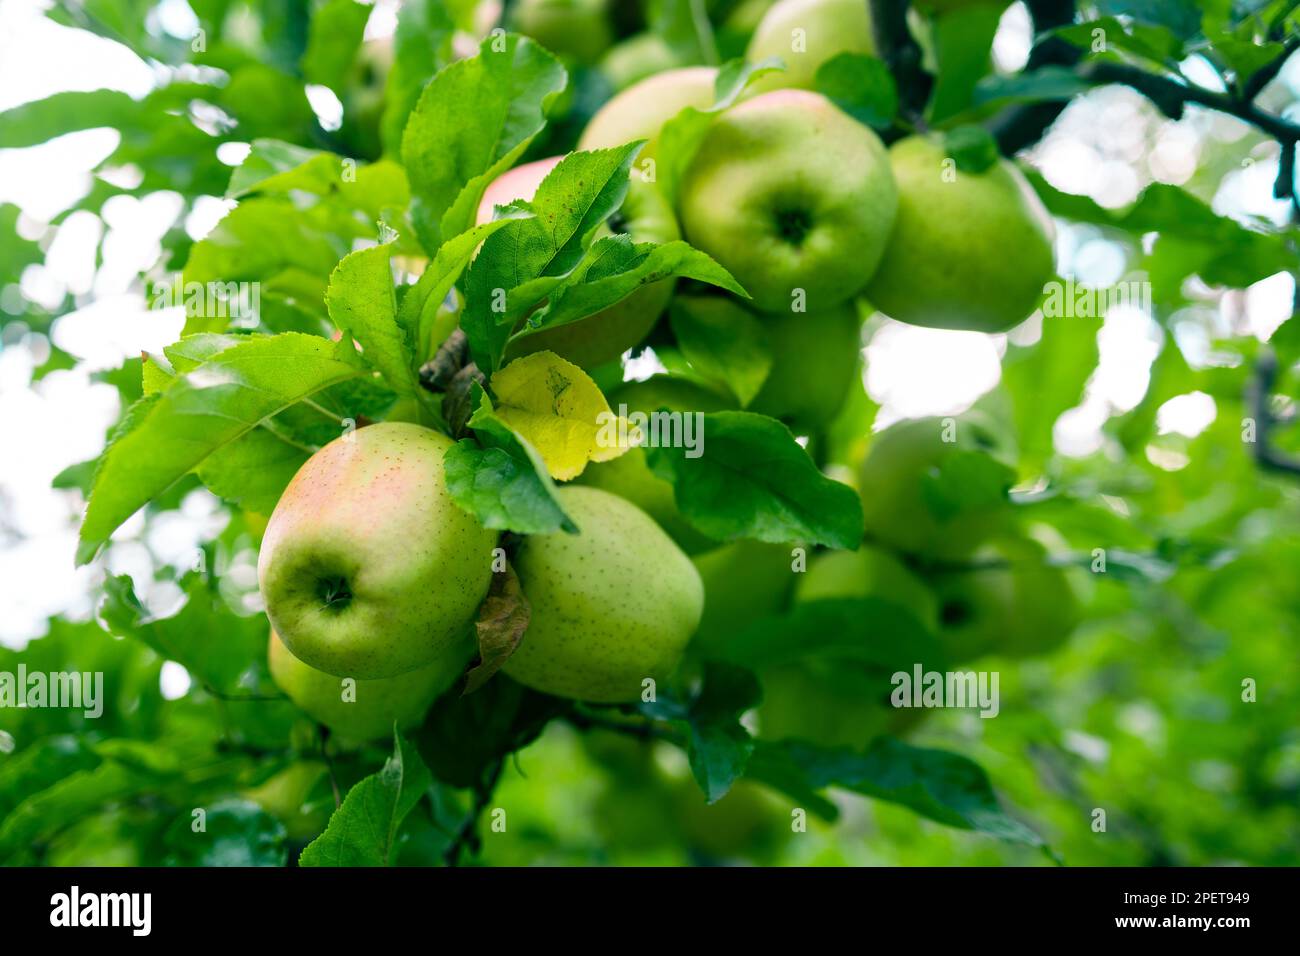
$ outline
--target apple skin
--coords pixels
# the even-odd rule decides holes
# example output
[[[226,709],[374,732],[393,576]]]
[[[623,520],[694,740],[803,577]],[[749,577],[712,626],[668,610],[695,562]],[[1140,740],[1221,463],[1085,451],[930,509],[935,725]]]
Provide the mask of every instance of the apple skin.
[[[650,170],[645,161],[657,158],[659,135],[664,125],[688,105],[703,110],[713,106],[717,68],[696,66],[665,71],[641,80],[614,96],[594,114],[578,140],[577,149],[584,150],[611,148],[641,139],[647,140],[634,165],[634,177]]]
[[[442,458],[454,441],[442,434],[413,424],[387,422],[364,427],[331,442],[310,457],[291,481],[270,517],[259,555],[258,580],[270,622],[294,656],[325,673],[368,680],[391,677],[434,664],[453,667],[463,664],[473,644],[472,625],[489,585],[496,535],[454,504],[446,488]],[[329,603],[328,594],[342,590],[342,599]]]
[[[651,33],[641,33],[620,42],[612,47],[600,61],[599,70],[608,79],[615,90],[623,90],[653,75],[680,67],[683,61],[659,35]]]
[[[342,700],[342,678],[315,669],[296,658],[272,630],[268,648],[268,661],[273,680],[298,708],[339,736],[340,740],[349,745],[391,737],[395,721],[400,730],[419,724],[435,698],[451,686],[473,657],[474,644],[465,641],[462,654],[390,678],[356,681],[354,702]]]
[[[885,694],[877,699],[865,697],[847,669],[838,663],[816,668],[795,663],[766,669],[760,676],[765,695],[757,713],[761,735],[770,739],[799,738],[821,746],[861,749],[880,733],[899,733],[914,726],[924,715],[920,710],[891,708]],[[865,545],[856,552],[835,551],[814,555],[804,575],[796,575],[795,603],[832,599],[879,598],[904,606],[931,632],[938,631],[938,602],[933,592],[892,553]]]
[[[630,702],[640,699],[644,678],[662,679],[671,674],[699,622],[704,599],[702,580],[689,559],[648,515],[620,497],[595,488],[563,485],[558,491],[560,504],[581,530],[579,534],[557,533],[525,537],[512,562],[531,607],[531,620],[520,645],[502,668],[506,674],[528,687],[562,697],[602,703]]]
[[[875,47],[867,0],[780,0],[768,9],[755,30],[744,57],[751,64],[776,55],[786,63],[786,71],[760,78],[746,91],[750,95],[783,88],[814,89],[816,71],[823,63],[844,52],[875,54]],[[797,28],[804,30],[802,52],[794,49],[794,32]]]
[[[947,157],[941,144],[923,137],[908,137],[890,147],[890,160],[899,193],[898,216],[885,255],[864,294],[877,309],[898,321],[926,327],[991,333],[1004,331],[1024,321],[1036,308],[1045,284],[1055,275],[1052,218],[1022,175],[1011,163],[1000,159],[980,174],[955,170],[955,181],[944,182],[942,165]]]
[[[933,632],[938,629],[938,602],[934,594],[923,581],[892,553],[883,549],[864,545],[856,551],[831,551],[815,555],[808,565],[807,572],[797,576],[794,594],[797,603],[817,600],[878,597],[906,607],[927,628]]]
[[[929,507],[924,492],[924,478],[942,466],[946,457],[957,451],[985,451],[1010,464],[1011,454],[996,431],[983,417],[970,412],[955,422],[955,442],[944,442],[944,420],[936,417],[899,421],[874,436],[859,471],[859,491],[863,506],[867,538],[896,551],[929,557],[960,558],[999,529],[1008,520],[1005,508],[962,513],[947,521],[940,520]]]
[[[795,289],[804,289],[807,311],[828,309],[849,299],[869,281],[884,251],[897,210],[897,194],[885,147],[871,130],[847,116],[821,95],[801,90],[777,90],[740,103],[715,120],[682,180],[680,207],[684,232],[692,244],[710,254],[736,277],[762,312],[789,312]]]
[[[1080,620],[1079,600],[1075,587],[1064,569],[1047,565],[1048,553],[1042,545],[1029,538],[1001,537],[986,544],[969,556],[971,563],[1000,563],[1005,566],[968,570],[946,570],[931,577],[939,602],[940,628],[938,634],[951,663],[960,663],[992,652],[1017,659],[1047,653],[1064,644]]]
[[[334,807],[332,799],[311,801],[312,794],[328,773],[328,764],[318,760],[297,760],[256,786],[242,792],[241,796],[256,803],[282,823],[290,840],[307,841],[324,830]]]
[[[579,321],[533,334],[511,343],[504,356],[506,361],[538,351],[549,350],[577,365],[588,368],[618,359],[624,352],[640,343],[651,330],[672,297],[675,280],[663,280],[642,287],[612,306]],[[660,192],[650,184],[641,182],[633,175],[622,207],[598,233],[596,238],[616,232],[627,232],[635,242],[665,243],[681,237],[672,209]],[[515,200],[531,200],[543,180],[563,158],[558,156],[529,163],[508,171],[488,185],[477,209],[476,222],[480,224],[491,220],[495,206],[507,204]]]
[[[842,406],[857,370],[861,346],[861,321],[853,303],[847,302],[830,308],[800,313],[789,312],[761,313],[759,317],[767,332],[774,361],[766,380],[748,410],[780,419],[802,434],[825,427]]]
[[[511,14],[515,30],[531,37],[552,53],[585,64],[594,64],[613,42],[613,32],[608,13],[609,0],[520,0]]]
[[[654,474],[648,464],[645,448],[632,448],[616,459],[590,463],[578,480],[581,484],[603,489],[626,499],[651,516],[688,556],[718,547],[718,543],[693,527],[681,514],[676,505],[672,484]],[[625,406],[626,413],[641,412],[647,414],[660,410],[706,413],[734,408],[734,403],[720,395],[688,380],[656,374],[645,381],[628,383],[610,393],[608,399],[611,409],[618,415]]]

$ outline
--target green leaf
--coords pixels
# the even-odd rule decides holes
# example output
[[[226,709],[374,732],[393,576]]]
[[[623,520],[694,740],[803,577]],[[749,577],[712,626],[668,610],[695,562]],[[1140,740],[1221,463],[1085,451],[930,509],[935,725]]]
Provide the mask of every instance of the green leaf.
[[[647,448],[647,458],[656,475],[673,483],[676,503],[683,515],[700,531],[719,542],[745,538],[784,543],[799,541],[855,550],[863,535],[863,517],[858,496],[852,489],[823,475],[786,426],[773,419],[752,413],[725,411],[703,415],[698,457],[686,457],[690,449],[658,447]]]
[[[924,817],[958,829],[971,830],[1013,842],[1042,847],[1043,838],[1004,812],[982,767],[964,756],[937,750],[914,747],[887,736],[877,738],[865,753],[820,748],[798,741],[785,741],[778,744],[759,742],[765,761],[801,774],[813,790],[833,786],[907,807]]]
[[[113,437],[101,460],[81,530],[78,563],[88,563],[114,530],[150,500],[204,461],[213,452],[246,434],[263,420],[325,388],[364,374],[348,346],[342,347],[312,336],[289,332],[278,336],[254,338],[225,350],[181,378],[168,389],[136,404],[128,414],[127,427]]]
[[[393,752],[380,771],[361,780],[349,791],[342,804],[333,814],[325,831],[304,849],[299,859],[299,866],[388,866],[394,863],[401,824],[433,782],[430,773],[413,746],[395,731]]]
[[[307,47],[299,62],[303,77],[308,83],[323,85],[341,94],[346,89],[349,72],[361,44],[365,26],[373,7],[350,0],[327,0],[313,12],[308,30]]]
[[[225,799],[203,809],[203,829],[196,830],[195,818],[189,811],[179,815],[166,833],[165,842],[168,852],[165,866],[256,867],[284,867],[287,857],[285,826],[255,803],[240,799]]]
[[[475,384],[473,393],[477,408],[468,422],[479,442],[464,439],[448,450],[444,458],[444,467],[449,494],[458,506],[477,517],[485,527],[512,531],[522,534],[544,534],[562,530],[575,534],[578,529],[559,504],[554,484],[539,453],[497,416],[487,395]]]
[[[1018,464],[1022,475],[1033,475],[1041,470],[1053,453],[1053,427],[1061,414],[1081,403],[1085,384],[1098,364],[1097,334],[1103,322],[1100,318],[1060,317],[1043,319],[1043,332],[1039,341],[1028,348],[1009,346],[1002,367],[1002,383],[1010,395],[1020,454]]]
[[[272,193],[286,193],[292,190],[301,190],[318,195],[324,195],[337,188],[341,181],[341,158],[335,154],[307,148],[275,139],[258,139],[252,143],[249,154],[233,172],[225,194],[226,199],[238,199],[255,192]]]
[[[400,395],[415,395],[419,388],[415,375],[413,344],[408,330],[398,323],[397,304],[390,260],[391,245],[386,243],[351,253],[341,261],[331,275],[326,297],[327,309],[337,328],[361,344],[363,360],[382,375],[386,382]]]
[[[551,54],[529,39],[512,34],[486,36],[477,55],[442,67],[425,89],[407,123],[402,141],[402,155],[418,205],[417,218],[425,224],[420,232],[424,241],[440,238],[439,221],[471,180],[487,184],[486,173],[494,177],[507,167],[498,165],[507,157],[516,158],[544,125],[546,110],[568,81],[565,71]]]
[[[934,47],[938,66],[935,84],[928,106],[928,118],[933,123],[941,123],[970,106],[977,82],[990,72],[992,66],[991,49],[1003,9],[1000,3],[986,3],[950,10],[939,17],[934,26]]]
[[[83,818],[104,805],[156,789],[159,781],[152,776],[109,760],[93,768],[76,771],[24,800],[0,822],[0,861],[6,860],[11,854],[57,831],[69,821]]]
[[[628,188],[628,171],[640,142],[616,148],[568,154],[544,179],[531,202],[515,204],[533,213],[535,217],[517,220],[489,237],[468,269],[465,282],[466,306],[462,321],[476,365],[487,374],[496,371],[513,325],[580,264],[597,228],[622,205]]]
[[[702,689],[689,710],[688,758],[694,776],[710,804],[720,800],[743,773],[754,748],[754,741],[740,722],[741,715],[759,704],[762,694],[758,682],[749,671],[723,663],[711,662],[706,664]]]
[[[1068,100],[1089,92],[1095,85],[1066,67],[1046,66],[1036,70],[1006,75],[996,75],[988,76],[979,81],[972,95],[972,102],[984,112],[1021,103]]]
[[[1184,56],[1183,43],[1175,33],[1163,25],[1133,21],[1126,23],[1114,17],[1107,16],[1055,29],[1051,34],[1086,51],[1100,53],[1123,51],[1164,67],[1176,65]]]
[[[310,456],[307,449],[265,428],[255,428],[239,439],[213,452],[196,468],[196,474],[208,489],[223,499],[244,509],[262,515],[270,515],[289,482]]]
[[[595,314],[615,304],[645,285],[673,278],[686,278],[716,286],[748,299],[748,294],[730,273],[705,253],[678,239],[657,245],[650,243],[635,244],[625,235],[603,237],[593,244],[581,265],[550,290],[548,303],[530,313],[527,323],[514,337],[521,338],[541,330],[567,324]]]
[[[944,136],[944,148],[960,170],[974,174],[982,172],[998,161],[999,155],[996,141],[988,131],[978,126],[961,126],[948,131]]]
[[[816,71],[815,88],[858,121],[881,130],[888,129],[893,123],[898,111],[899,101],[897,90],[890,70],[879,58],[861,53],[843,52],[822,63]]]
[[[522,210],[511,210],[508,214],[494,221],[477,226],[449,240],[442,245],[415,285],[407,290],[402,299],[398,312],[398,322],[415,345],[417,356],[427,354],[438,310],[483,241],[511,222],[532,215]]]
[[[772,349],[762,322],[750,312],[732,301],[718,297],[678,297],[670,309],[670,324],[677,343],[690,364],[707,378],[724,383],[744,408],[756,397],[767,378],[773,363]]]
[[[182,664],[196,681],[217,692],[231,692],[257,657],[266,639],[266,623],[263,615],[238,616],[216,590],[214,582],[204,575],[191,571],[179,581],[187,600],[180,610],[165,618],[155,617],[146,610],[137,597],[130,577],[123,575],[108,578],[104,585],[104,598],[99,607],[99,617],[109,631],[117,636],[141,640],[164,658]]]
[[[381,119],[381,138],[385,154],[400,156],[403,131],[426,83],[451,59],[454,25],[442,0],[408,0],[398,9],[397,24],[393,38],[393,62],[388,74],[383,115]]]
[[[456,787],[475,787],[483,782],[494,762],[534,741],[549,721],[570,707],[568,702],[530,690],[501,674],[477,692],[467,695],[445,694],[433,704],[415,738],[419,751],[438,780]]]
[[[0,113],[0,148],[18,148],[34,146],[74,131],[103,127],[124,128],[143,123],[148,113],[146,105],[119,91],[102,89],[91,91],[72,91],[56,93],[43,99],[22,104]]]

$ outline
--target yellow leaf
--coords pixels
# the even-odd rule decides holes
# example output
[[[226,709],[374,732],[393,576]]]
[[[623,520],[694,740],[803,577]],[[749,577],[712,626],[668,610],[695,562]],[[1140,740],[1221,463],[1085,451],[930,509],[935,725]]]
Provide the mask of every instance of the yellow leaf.
[[[557,480],[569,480],[581,474],[588,461],[606,461],[624,454],[636,433],[614,415],[597,385],[582,369],[549,351],[542,351],[519,358],[498,371],[491,379],[491,386],[497,398],[496,413],[508,426],[527,440],[540,454],[550,475]]]

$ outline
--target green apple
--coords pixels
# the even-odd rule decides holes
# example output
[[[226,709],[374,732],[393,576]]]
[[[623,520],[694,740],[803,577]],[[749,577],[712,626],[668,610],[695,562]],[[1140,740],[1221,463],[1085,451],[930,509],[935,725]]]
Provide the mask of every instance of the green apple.
[[[577,149],[584,150],[610,148],[643,139],[647,141],[637,158],[633,174],[645,180],[652,179],[653,162],[657,157],[659,135],[664,125],[688,106],[703,110],[713,105],[717,68],[696,66],[662,72],[636,83],[614,96],[594,114],[579,139]]]
[[[715,120],[682,179],[680,203],[684,232],[691,243],[717,259],[746,288],[758,309],[771,312],[826,310],[853,297],[871,277],[885,249],[898,201],[887,152],[877,136],[818,94],[800,90],[778,90],[740,103]]]
[[[519,0],[511,14],[514,27],[520,32],[529,36],[553,53],[583,64],[594,64],[613,42],[613,32],[609,17],[608,0]]]
[[[610,461],[589,464],[578,481],[582,484],[600,488],[623,497],[651,516],[688,555],[718,547],[718,543],[694,528],[681,514],[676,505],[672,484],[654,474],[649,467],[645,449],[637,447]],[[610,408],[617,414],[650,413],[663,409],[671,411],[708,413],[735,407],[728,399],[691,381],[660,374],[640,382],[628,383],[608,394]]]
[[[650,76],[682,66],[682,58],[659,35],[652,33],[642,33],[622,41],[611,48],[600,61],[599,68],[612,85],[615,90],[622,90]]]
[[[473,646],[473,622],[490,583],[495,535],[452,501],[445,484],[443,457],[454,441],[442,434],[410,423],[381,423],[360,428],[333,441],[312,455],[290,482],[273,511],[262,542],[258,566],[259,584],[271,624],[295,657],[332,675],[368,680],[390,677],[437,663],[450,669],[464,663]]]
[[[762,735],[774,739],[794,737],[824,746],[861,748],[879,733],[904,731],[919,719],[919,712],[892,708],[884,691],[877,697],[864,696],[864,680],[848,662],[819,662],[822,667],[799,663],[765,669],[760,675],[765,696],[757,714]],[[802,575],[796,575],[795,602],[858,598],[881,598],[906,607],[930,632],[938,631],[938,602],[933,592],[893,554],[882,549],[865,546],[856,551],[832,551],[815,555]]]
[[[751,540],[740,540],[723,545],[693,558],[705,587],[704,611],[691,651],[701,658],[708,658],[750,626],[766,618],[778,615],[787,610],[791,589],[796,575],[792,569],[792,546]]]
[[[703,585],[691,561],[648,515],[620,497],[593,487],[565,486],[558,490],[560,504],[581,530],[578,534],[557,533],[525,537],[512,562],[531,607],[531,618],[522,642],[502,670],[512,678],[537,690],[568,698],[604,703],[629,702],[640,698],[646,678],[660,680],[671,674],[699,622],[703,603]]]
[[[936,512],[926,486],[950,456],[959,451],[986,452],[1007,464],[1014,461],[1006,443],[984,417],[971,413],[964,417],[953,419],[948,428],[944,419],[934,417],[899,421],[875,435],[861,466],[859,476],[859,491],[863,505],[867,539],[898,551],[933,557],[963,556],[1007,521],[1006,508],[965,509],[947,519]]]
[[[1047,552],[1040,543],[1028,538],[1002,537],[986,544],[967,558],[972,569],[945,570],[930,579],[939,600],[940,640],[953,664],[992,652],[1018,658],[1049,652],[1064,643],[1079,622],[1079,602],[1073,583],[1063,569],[1049,564]]]
[[[760,314],[772,352],[773,363],[766,380],[748,410],[780,419],[799,432],[810,432],[825,427],[842,405],[859,366],[861,321],[852,302],[846,302],[829,308],[800,313],[790,311]]]
[[[639,343],[651,330],[671,299],[675,283],[670,279],[643,286],[614,305],[586,318],[521,338],[510,345],[505,354],[506,361],[538,351],[549,350],[580,366],[590,367],[614,360]],[[621,209],[609,219],[597,236],[626,232],[633,241],[663,243],[678,239],[680,235],[671,207],[658,189],[633,176]],[[531,200],[540,184],[563,157],[558,156],[529,163],[506,172],[488,185],[478,207],[476,219],[480,224],[491,220],[495,206],[507,204],[515,200]]]
[[[759,78],[747,92],[751,94],[792,87],[813,90],[817,68],[840,53],[875,54],[875,48],[867,0],[779,0],[766,13],[757,25],[744,57],[751,64],[770,57],[780,57],[786,64],[786,71]]]
[[[376,739],[391,738],[395,721],[400,730],[419,724],[435,698],[449,688],[473,657],[474,644],[466,640],[460,654],[389,678],[353,681],[323,672],[304,663],[292,654],[272,630],[268,648],[268,660],[273,680],[296,705],[316,721],[328,727],[346,744],[357,744]]]
[[[332,799],[312,799],[319,785],[327,794],[329,788],[322,783],[328,772],[328,765],[323,761],[298,759],[260,784],[245,791],[241,795],[257,804],[283,824],[290,839],[301,841],[309,840],[325,829],[334,806]]]
[[[999,333],[1020,323],[1032,313],[1055,272],[1053,252],[1054,227],[1047,211],[1017,168],[1001,159],[979,174],[957,169],[938,141],[913,136],[892,145],[889,157],[899,193],[898,217],[882,261],[864,294],[877,309],[900,322],[935,328]]]
[[[797,602],[832,599],[861,598],[881,598],[908,608],[925,627],[934,632],[938,626],[938,605],[936,597],[923,581],[892,553],[883,549],[864,545],[856,551],[830,551],[815,555],[802,575],[797,575],[794,595]]]

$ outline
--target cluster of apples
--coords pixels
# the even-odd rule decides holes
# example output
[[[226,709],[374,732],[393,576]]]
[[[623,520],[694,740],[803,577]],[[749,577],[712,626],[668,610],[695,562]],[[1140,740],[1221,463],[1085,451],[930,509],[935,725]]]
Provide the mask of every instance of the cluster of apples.
[[[662,128],[686,107],[708,110],[715,101],[715,67],[670,68],[631,82],[592,116],[576,147],[596,150],[645,139],[622,209],[604,227],[657,243],[683,237],[725,266],[750,293],[750,301],[719,293],[677,297],[671,280],[650,284],[596,316],[516,340],[506,359],[545,348],[589,369],[614,361],[648,337],[670,305],[703,311],[743,310],[761,323],[772,349],[772,370],[747,409],[784,420],[796,433],[814,433],[836,415],[859,368],[861,320],[874,309],[897,320],[929,327],[998,332],[1029,316],[1053,270],[1051,220],[1016,168],[1001,159],[978,171],[955,168],[941,140],[917,134],[886,147],[875,133],[812,89],[818,66],[840,52],[871,52],[871,30],[863,0],[778,0],[752,26],[747,59],[781,56],[789,68],[762,77],[711,124],[670,203],[655,180]],[[906,605],[958,661],[993,651],[1030,654],[1060,642],[1073,626],[1073,592],[1061,572],[1046,565],[1044,547],[1013,528],[1002,511],[941,522],[921,493],[925,477],[957,450],[998,451],[997,435],[976,420],[960,423],[957,443],[942,440],[940,422],[922,420],[897,424],[876,437],[857,477],[867,520],[863,550],[816,556],[805,575],[792,575],[791,546],[710,541],[679,514],[671,486],[651,472],[642,449],[589,467],[576,482],[559,488],[560,502],[582,532],[527,536],[510,557],[532,612],[525,639],[503,667],[506,675],[544,692],[597,703],[636,700],[646,678],[670,675],[690,642],[702,652],[758,615],[782,613],[793,600],[879,596]],[[259,582],[272,626],[270,662],[275,680],[303,710],[348,739],[366,739],[417,721],[475,657],[474,623],[500,555],[498,537],[451,501],[441,463],[451,438],[415,425],[390,422],[362,428],[315,453],[289,485],[268,524],[259,560]],[[607,14],[599,0],[540,0],[518,6],[516,26],[584,63],[610,56],[608,39],[559,16]],[[706,412],[740,407],[733,395],[670,375],[659,375],[608,395],[612,408]],[[510,201],[530,199],[561,156],[517,166],[488,185],[477,212],[481,223]],[[796,711],[855,721],[809,700],[811,675],[797,668],[770,675],[764,727],[799,730],[780,711],[783,683]],[[982,561],[993,555],[988,570],[944,572],[941,560]],[[356,679],[355,702],[339,698],[343,677]],[[804,48],[791,49],[793,31],[803,30]]]
[[[385,735],[393,727],[417,724],[434,699],[454,683],[476,654],[474,623],[498,562],[498,535],[451,501],[442,460],[453,440],[438,432],[411,423],[387,422],[368,426],[327,444],[304,464],[278,501],[264,532],[258,564],[259,584],[272,627],[269,656],[273,679],[300,708],[351,743]],[[698,625],[704,600],[702,581],[689,559],[648,515],[622,498],[592,487],[561,487],[560,504],[582,532],[527,536],[511,559],[532,611],[525,641],[504,665],[505,673],[527,685],[555,695],[600,702],[636,700],[645,678],[667,676]],[[345,700],[341,679],[354,681]]]

